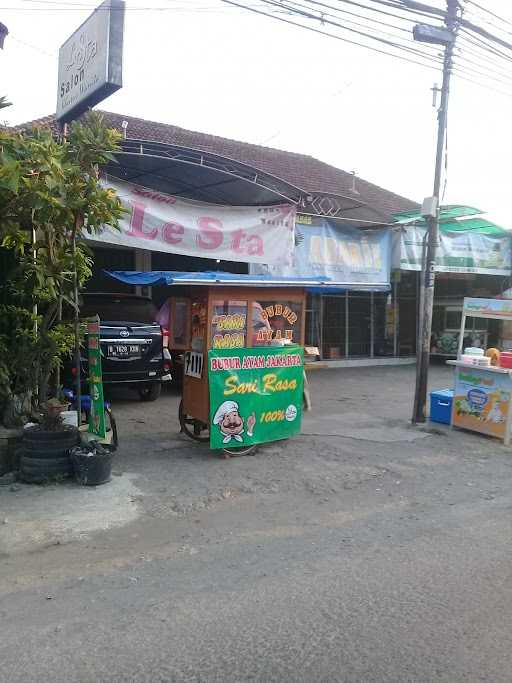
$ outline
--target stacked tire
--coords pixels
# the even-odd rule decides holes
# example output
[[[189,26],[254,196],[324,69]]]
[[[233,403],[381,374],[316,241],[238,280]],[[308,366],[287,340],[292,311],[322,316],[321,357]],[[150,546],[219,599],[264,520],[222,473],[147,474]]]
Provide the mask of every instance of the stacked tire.
[[[56,432],[43,431],[36,425],[24,430],[22,445],[23,451],[20,461],[20,472],[22,480],[28,483],[43,483],[68,477],[73,475],[73,467],[69,451],[79,443],[79,431],[74,427],[69,427],[62,431]]]

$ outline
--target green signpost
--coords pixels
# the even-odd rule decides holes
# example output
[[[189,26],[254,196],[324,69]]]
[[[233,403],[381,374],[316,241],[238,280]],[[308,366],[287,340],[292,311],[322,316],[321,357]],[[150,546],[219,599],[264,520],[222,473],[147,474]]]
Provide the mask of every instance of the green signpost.
[[[100,338],[100,324],[99,318],[95,321],[87,324],[88,341],[89,386],[90,387],[91,407],[89,421],[89,432],[103,439],[105,438],[106,434],[104,402],[102,376]]]
[[[212,448],[240,447],[288,438],[300,432],[302,415],[304,358],[303,347],[287,347],[244,348],[227,350],[210,350],[208,356],[208,367],[210,402],[210,444]]]

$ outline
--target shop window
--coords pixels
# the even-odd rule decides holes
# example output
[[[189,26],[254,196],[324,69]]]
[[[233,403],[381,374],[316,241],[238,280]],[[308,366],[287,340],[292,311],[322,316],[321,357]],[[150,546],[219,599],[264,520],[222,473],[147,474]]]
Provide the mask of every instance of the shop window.
[[[188,327],[190,303],[189,299],[171,299],[170,334],[172,338],[172,342],[171,347],[175,349],[184,349],[188,347],[189,339],[189,327]]]
[[[346,346],[346,294],[339,296],[326,296],[322,297],[323,306],[322,319],[322,357],[328,359],[339,359],[345,356]]]
[[[212,341],[211,346],[218,349],[241,348],[246,346],[247,322],[247,301],[231,300],[214,300],[213,303],[211,336]]]
[[[359,294],[350,292],[348,296],[348,357],[366,357],[371,355],[371,333],[372,319],[371,296],[366,293]]]
[[[207,308],[206,301],[193,301],[191,307],[191,348],[193,351],[200,352],[204,351],[205,346],[207,323]]]
[[[489,321],[487,319],[479,318],[474,318],[474,324],[473,329],[478,330],[485,331],[488,329],[488,325]]]
[[[451,330],[459,330],[461,325],[462,314],[462,310],[452,310],[446,309],[446,329]]]
[[[286,339],[294,343],[300,343],[302,319],[302,304],[289,301],[264,301],[258,302],[254,301],[252,308],[252,346],[263,346],[268,345],[275,340]]]

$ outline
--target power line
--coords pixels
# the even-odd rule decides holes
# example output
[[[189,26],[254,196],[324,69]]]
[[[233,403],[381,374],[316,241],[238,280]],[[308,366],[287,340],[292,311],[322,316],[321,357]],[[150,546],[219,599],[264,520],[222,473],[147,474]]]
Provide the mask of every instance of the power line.
[[[466,63],[476,67],[485,69],[494,74],[507,78],[512,76],[509,70],[504,70],[505,68],[494,62],[492,60],[488,61],[482,58],[474,52],[470,51],[467,53],[461,48],[456,48],[458,53],[457,58]],[[481,61],[476,61],[468,57],[467,54],[474,56]]]
[[[465,72],[459,72],[457,66],[453,72],[455,78],[478,86],[497,93],[508,97],[512,97],[512,91],[506,91],[492,86],[487,83],[479,81],[464,75]]]
[[[488,52],[494,55],[502,58],[509,62],[512,58],[512,53],[510,54],[505,53],[486,42],[481,38],[472,34],[471,32],[463,28],[461,28],[462,37],[465,37],[467,41]]]
[[[9,40],[12,40],[20,44],[30,48],[44,55],[53,59],[57,59],[57,54],[49,52],[37,46],[17,38],[10,33],[9,36]]]
[[[263,3],[267,5],[282,7],[289,9],[298,15],[302,16],[307,19],[311,19],[319,21],[323,24],[328,24],[334,26],[339,29],[347,31],[368,39],[373,40],[389,47],[396,49],[400,49],[417,56],[421,56],[427,58],[424,52],[415,47],[414,48],[401,45],[385,38],[381,38],[372,34],[345,26],[337,22],[327,18],[323,15],[319,17],[307,11],[286,5],[280,0],[262,0]]]
[[[51,2],[51,0],[22,0],[25,2],[32,2],[52,6],[46,7],[35,7],[5,6],[0,7],[0,10],[24,12],[44,12],[48,13],[55,12],[82,11],[87,9],[101,11],[108,11],[117,9],[107,7],[103,8],[93,4],[72,4],[56,2]],[[224,14],[231,11],[218,6],[197,7],[183,6],[134,6],[128,5],[124,8],[129,12],[138,11],[170,11],[195,13],[220,13]]]
[[[512,50],[512,44],[496,36],[485,29],[463,18],[460,21],[461,26],[483,37],[491,42],[496,43],[509,50]]]
[[[366,1],[373,2],[377,1],[377,6],[369,6],[355,0],[337,0],[337,2],[356,7],[387,16],[397,19],[408,21],[411,21],[407,16],[399,15],[392,13],[387,10],[382,9],[382,4],[376,0],[368,0]],[[421,16],[427,16],[426,14]]]
[[[474,23],[486,26],[503,33],[508,36],[512,35],[512,32],[503,27],[479,14],[475,14],[472,10],[468,13],[470,14],[466,13],[466,17],[470,19]]]
[[[332,6],[322,2],[315,2],[314,4],[324,7],[328,9],[332,9],[341,14],[345,14],[354,17],[366,20],[388,28],[393,28],[405,32],[410,33],[410,28],[402,26],[397,26],[384,21],[379,20],[369,16],[363,14],[363,15],[344,9]],[[387,15],[393,17],[396,15]]]
[[[506,19],[494,13],[490,10],[489,9],[482,6],[472,0],[466,0],[466,2],[470,5],[472,5],[482,11],[488,14],[502,22],[512,26],[512,21]]]
[[[512,78],[501,78],[488,72],[482,71],[471,66],[467,66],[466,64],[461,65],[466,73],[484,77],[502,84],[512,86]],[[461,64],[461,63],[456,61],[456,58],[454,58],[454,65]]]
[[[247,10],[260,15],[300,28],[350,44],[365,48],[374,52],[398,59],[402,61],[414,64],[431,69],[438,69],[435,65],[419,61],[393,53],[362,43],[309,26],[284,18],[244,4],[233,0],[219,0],[222,2],[231,6]]]
[[[354,30],[355,32],[375,40],[380,40],[382,35],[386,36],[396,41],[402,41],[406,43],[405,46],[400,43],[395,44],[399,47],[426,58],[432,58],[437,59],[436,55],[421,47],[411,38],[380,30],[380,35],[364,33]],[[350,25],[368,29],[374,28],[352,20],[347,20],[338,14],[316,10],[320,15],[313,18],[322,23],[329,23],[345,30],[351,31]],[[278,6],[282,6],[301,14],[301,9],[310,9],[310,5],[317,5],[327,9],[332,9],[336,12],[341,11],[336,8],[323,2],[316,2],[313,0],[305,0],[306,5],[295,0],[287,0],[288,5],[283,5],[281,1]],[[377,22],[381,25],[391,28],[401,29],[412,36],[411,30],[409,29],[388,24],[385,22]],[[332,22],[326,18],[331,17],[345,22],[343,25],[336,22]],[[275,4],[275,0],[263,0],[261,1],[267,3]],[[362,19],[367,17],[351,13],[352,16],[356,16]],[[308,19],[312,16],[308,14]]]

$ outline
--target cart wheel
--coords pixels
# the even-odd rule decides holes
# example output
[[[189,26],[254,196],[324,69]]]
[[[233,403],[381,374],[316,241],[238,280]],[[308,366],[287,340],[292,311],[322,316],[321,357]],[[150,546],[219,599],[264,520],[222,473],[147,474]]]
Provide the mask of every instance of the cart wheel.
[[[222,451],[226,457],[235,457],[247,455],[254,454],[257,447],[256,445],[250,445],[252,446],[233,448],[223,448]]]
[[[179,419],[181,430],[184,433],[191,439],[201,442],[205,442],[209,441],[209,427],[204,423],[185,414],[183,407],[183,400],[181,400],[179,407]],[[206,432],[206,434],[202,434],[202,432]]]

